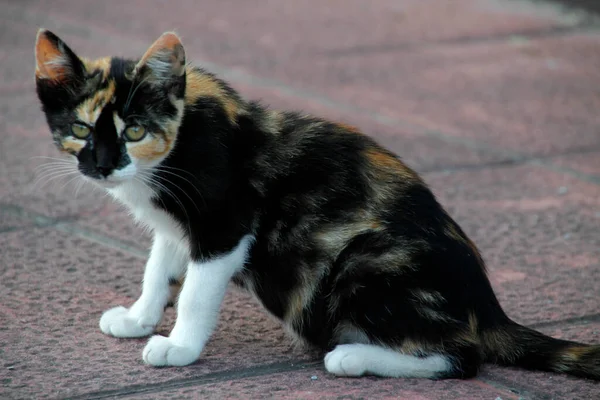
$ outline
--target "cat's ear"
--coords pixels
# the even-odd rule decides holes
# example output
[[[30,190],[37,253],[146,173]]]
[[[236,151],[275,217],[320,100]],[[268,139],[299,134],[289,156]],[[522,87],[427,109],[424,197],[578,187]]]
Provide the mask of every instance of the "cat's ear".
[[[84,77],[85,68],[82,62],[68,46],[59,38],[53,33],[44,29],[40,29],[37,34],[35,49],[36,68],[35,72],[36,82],[44,81],[51,84],[67,85],[80,83]]]
[[[134,70],[134,75],[141,75],[151,83],[155,83],[159,84],[168,82],[183,76],[185,72],[185,54],[183,46],[179,37],[174,32],[166,32],[155,41],[146,52],[137,64]]]

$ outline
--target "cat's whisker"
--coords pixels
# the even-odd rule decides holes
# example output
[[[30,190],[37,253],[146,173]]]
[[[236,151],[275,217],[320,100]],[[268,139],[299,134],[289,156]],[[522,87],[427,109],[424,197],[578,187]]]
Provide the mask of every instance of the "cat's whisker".
[[[189,215],[183,203],[175,193],[162,183],[158,181],[158,177],[150,173],[143,171],[141,175],[148,179],[149,183],[157,186],[167,194],[173,198],[177,203],[186,216],[185,219],[188,225],[188,230],[191,230],[190,221]],[[192,199],[190,197],[190,201],[196,206]]]
[[[60,189],[58,190],[62,191],[72,182],[77,179],[81,177],[80,176],[78,173],[77,175],[70,179],[62,185]]]
[[[79,176],[80,177],[80,181],[79,179],[78,184],[75,190],[75,197],[77,197],[80,189],[86,184],[86,180],[83,177]]]
[[[74,163],[73,161],[69,161],[69,159],[65,158],[52,157],[46,156],[31,156],[30,159],[49,159],[51,160],[68,162],[75,164]]]
[[[55,170],[64,169],[74,170],[77,168],[73,165],[60,165],[62,164],[52,165],[47,164],[45,165],[41,165],[35,168],[34,171],[36,173],[41,173],[47,171],[51,171]]]
[[[56,168],[51,168],[42,170],[35,173],[36,179],[41,179],[46,178],[55,174],[60,173],[71,172],[75,172],[76,170],[72,168],[63,167],[60,167]]]
[[[77,171],[72,171],[68,172],[64,172],[52,174],[43,177],[44,179],[43,183],[41,180],[36,180],[33,184],[33,186],[36,190],[41,189],[46,185],[53,181],[57,179],[64,178],[68,176],[70,176],[74,174],[79,174],[79,172]]]
[[[205,207],[207,206],[206,202],[202,194],[198,188],[189,180],[173,172],[167,171],[163,169],[158,166],[158,170],[164,173],[166,173],[174,176],[185,181],[185,182],[189,183],[198,194],[200,198],[203,202]],[[167,181],[176,186],[188,196],[192,202],[194,202],[193,201],[187,193],[173,182],[172,183],[172,179]],[[189,174],[193,176],[191,173]]]
[[[185,195],[195,207],[199,214],[201,214],[201,212],[199,208],[195,202],[189,194],[178,185],[171,180],[165,177],[160,177],[160,179],[162,179],[167,183],[171,184]],[[165,172],[167,171],[162,171]]]
[[[71,168],[63,168],[61,169],[54,169],[43,171],[40,172],[37,176],[37,178],[42,179],[50,178],[51,177],[55,175],[59,175],[67,173],[69,174],[72,173],[78,173],[78,171]]]

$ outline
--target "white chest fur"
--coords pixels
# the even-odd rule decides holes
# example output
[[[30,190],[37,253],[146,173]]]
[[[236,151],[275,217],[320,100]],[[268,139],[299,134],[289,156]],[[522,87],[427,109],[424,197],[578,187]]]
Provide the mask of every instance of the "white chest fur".
[[[130,181],[113,188],[107,189],[110,194],[117,200],[127,206],[133,215],[136,221],[146,228],[160,234],[173,243],[183,244],[186,243],[183,231],[177,221],[164,211],[158,208],[153,203],[151,199],[157,195],[151,188],[146,185],[136,181]]]

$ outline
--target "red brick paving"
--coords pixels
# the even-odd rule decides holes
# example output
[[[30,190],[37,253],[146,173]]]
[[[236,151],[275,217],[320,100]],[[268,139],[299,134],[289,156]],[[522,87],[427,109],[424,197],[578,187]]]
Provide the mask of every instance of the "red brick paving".
[[[0,0],[0,62],[3,76],[0,91],[0,398],[242,398],[571,399],[600,398],[598,383],[557,375],[486,366],[478,378],[467,382],[363,378],[345,379],[328,376],[312,354],[293,348],[280,327],[246,295],[232,290],[226,299],[219,328],[199,362],[187,368],[153,369],[140,362],[144,340],[115,340],[102,335],[97,326],[100,313],[112,305],[132,303],[138,292],[149,236],[133,226],[122,209],[85,187],[74,197],[75,185],[35,185],[35,167],[47,161],[36,156],[56,157],[33,88],[33,43],[39,25],[54,30],[78,51],[87,56],[140,54],[164,30],[176,29],[183,37],[189,57],[229,80],[244,95],[261,99],[276,108],[295,108],[355,124],[392,149],[423,174],[441,200],[481,248],[499,297],[514,319],[556,336],[588,342],[600,342],[600,112],[600,30],[586,19],[579,19],[538,2],[487,0],[418,1],[414,0],[365,2],[353,0],[286,2],[209,0],[166,2],[155,0],[87,2],[71,0]],[[172,312],[160,328],[165,333],[173,323]]]

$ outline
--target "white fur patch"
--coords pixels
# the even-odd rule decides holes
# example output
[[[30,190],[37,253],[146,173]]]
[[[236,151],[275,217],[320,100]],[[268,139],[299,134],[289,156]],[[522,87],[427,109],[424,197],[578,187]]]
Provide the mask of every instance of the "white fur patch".
[[[218,319],[219,311],[228,284],[232,276],[243,268],[254,237],[247,235],[241,239],[237,246],[229,253],[204,262],[190,262],[177,305],[177,321],[169,337],[155,336],[150,339],[143,352],[143,358],[146,363],[155,366],[181,366],[190,364],[198,358],[215,327]]]
[[[113,114],[113,120],[116,130],[117,134],[120,135],[125,129],[125,123],[118,115],[117,111],[114,111]]]
[[[367,374],[385,377],[426,378],[435,378],[439,373],[450,371],[451,365],[446,356],[436,355],[421,358],[404,354],[380,346],[367,344],[345,344],[338,346],[326,355],[324,360],[326,371],[339,376],[361,376]]]
[[[157,195],[152,189],[145,184],[136,180],[130,180],[116,187],[107,189],[112,196],[130,209],[137,222],[143,226],[161,234],[169,241],[185,247],[186,251],[188,245],[184,237],[184,233],[179,223],[172,218],[169,214],[155,207],[151,200]]]

